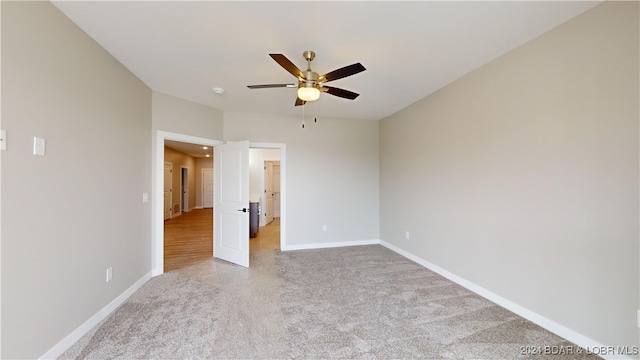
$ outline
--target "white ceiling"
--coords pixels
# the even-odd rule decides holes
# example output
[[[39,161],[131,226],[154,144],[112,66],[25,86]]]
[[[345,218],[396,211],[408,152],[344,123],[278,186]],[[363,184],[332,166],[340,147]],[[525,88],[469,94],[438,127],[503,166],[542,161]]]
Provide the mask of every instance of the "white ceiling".
[[[256,2],[183,1],[54,1],[55,5],[81,28],[152,89],[222,110],[302,115],[302,107],[293,107],[296,97],[295,89],[285,88],[249,90],[247,84],[294,83],[296,79],[269,57],[268,53],[282,53],[304,71],[306,64],[301,54],[306,50],[314,50],[317,55],[311,67],[320,74],[360,61],[368,70],[327,84],[360,93],[360,97],[353,101],[322,94],[320,100],[305,107],[318,116],[377,120],[392,114],[454,81],[469,72],[598,4],[601,1],[529,1],[461,2],[457,1],[365,2],[260,1]],[[226,88],[226,94],[219,96],[211,92],[213,87]]]

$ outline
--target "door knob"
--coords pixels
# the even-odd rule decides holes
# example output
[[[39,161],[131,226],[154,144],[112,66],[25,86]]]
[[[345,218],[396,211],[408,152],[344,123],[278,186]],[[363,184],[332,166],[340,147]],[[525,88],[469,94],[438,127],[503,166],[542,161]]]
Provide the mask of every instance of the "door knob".
[[[246,213],[248,211],[247,208],[242,208],[244,209],[238,209],[237,211],[241,212],[245,212]]]

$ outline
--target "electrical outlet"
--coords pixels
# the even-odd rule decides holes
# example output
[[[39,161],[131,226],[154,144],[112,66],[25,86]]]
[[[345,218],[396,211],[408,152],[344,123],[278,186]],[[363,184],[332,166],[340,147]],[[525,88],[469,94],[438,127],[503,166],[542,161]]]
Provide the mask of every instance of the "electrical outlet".
[[[640,310],[637,310],[637,327],[640,328]]]
[[[143,203],[147,203],[148,201],[148,197],[149,199],[148,193],[143,193],[142,196],[142,201]]]
[[[112,267],[109,267],[106,271],[106,282],[109,282],[112,278]]]
[[[410,236],[409,231],[406,231],[405,233],[405,237],[406,239],[410,239]]]
[[[323,225],[322,229],[324,233],[325,232],[329,230],[328,229],[327,225]]]

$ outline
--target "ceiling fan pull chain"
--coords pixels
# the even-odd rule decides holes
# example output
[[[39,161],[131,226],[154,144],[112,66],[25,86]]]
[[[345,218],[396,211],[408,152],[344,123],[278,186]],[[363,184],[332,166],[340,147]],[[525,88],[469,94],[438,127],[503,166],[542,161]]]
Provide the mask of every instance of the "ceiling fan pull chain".
[[[303,112],[302,121],[302,127],[304,130],[305,126],[305,109],[306,105],[303,104],[302,107],[302,114]]]

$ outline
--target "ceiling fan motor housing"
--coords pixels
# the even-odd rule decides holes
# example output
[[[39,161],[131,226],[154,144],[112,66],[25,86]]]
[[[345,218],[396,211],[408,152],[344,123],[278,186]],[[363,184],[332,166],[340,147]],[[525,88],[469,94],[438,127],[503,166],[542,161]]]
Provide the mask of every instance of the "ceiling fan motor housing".
[[[303,57],[308,61],[312,61],[315,57],[316,53],[313,51],[308,50],[310,51],[306,51],[303,53]]]

